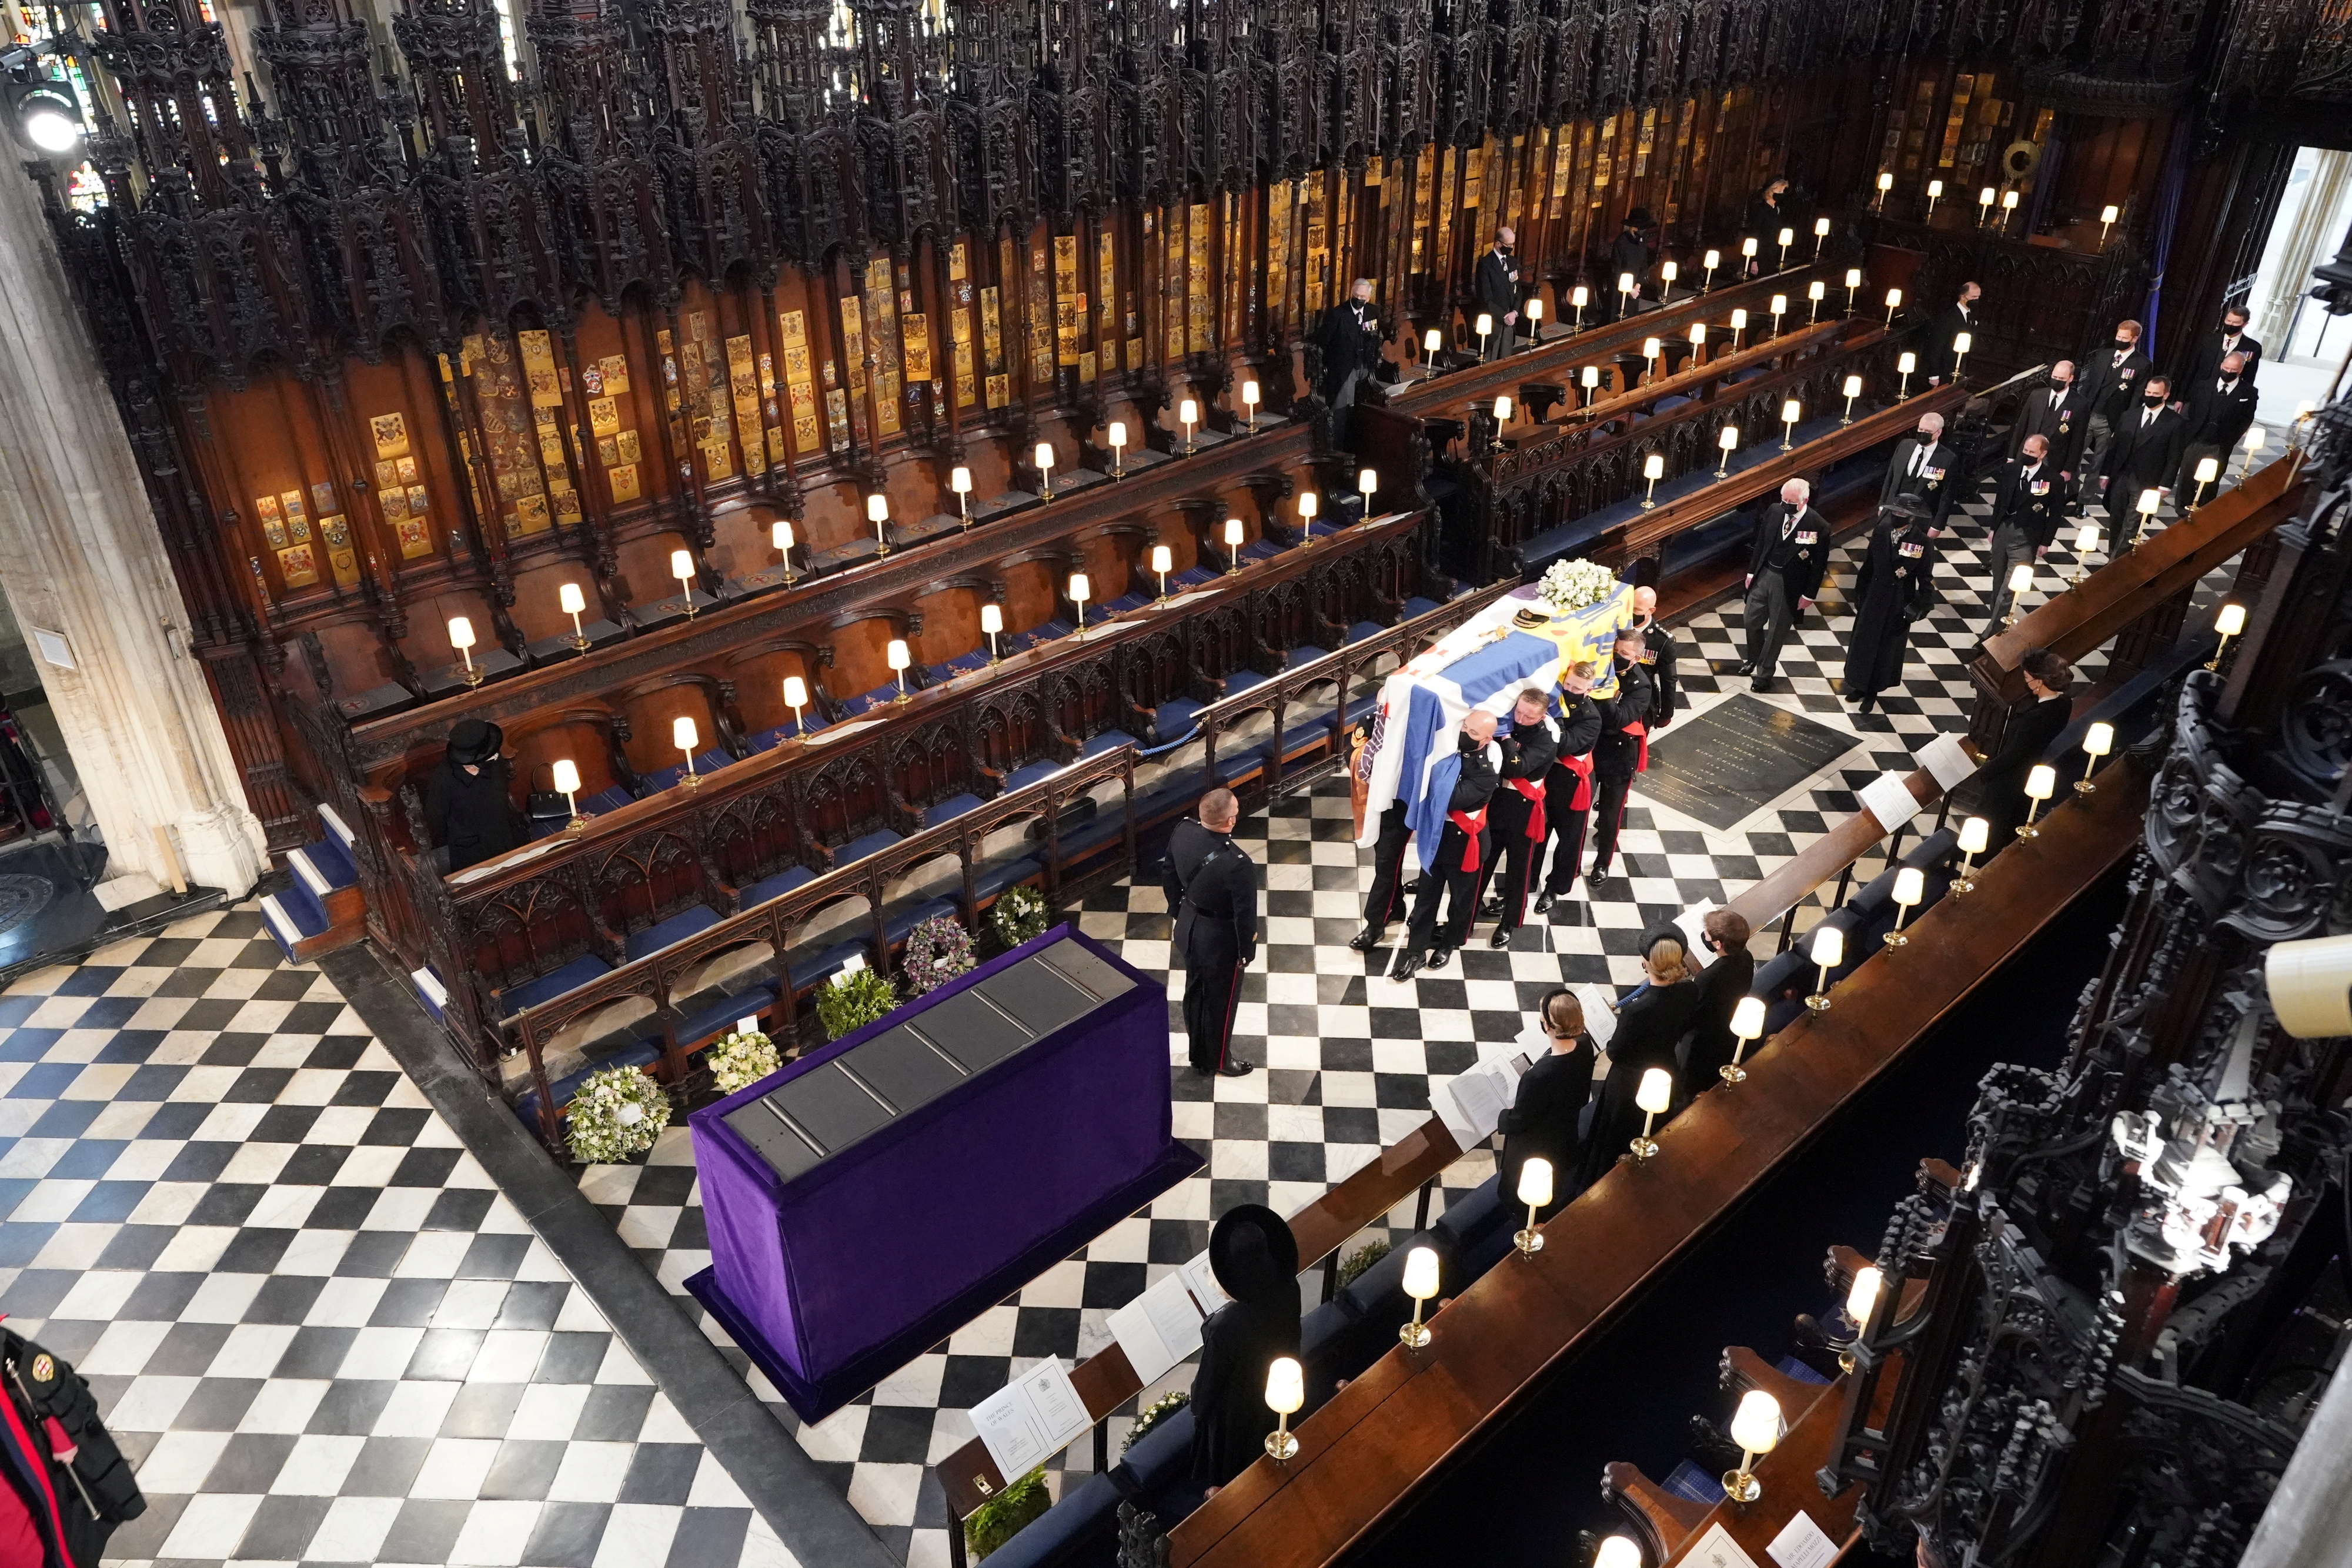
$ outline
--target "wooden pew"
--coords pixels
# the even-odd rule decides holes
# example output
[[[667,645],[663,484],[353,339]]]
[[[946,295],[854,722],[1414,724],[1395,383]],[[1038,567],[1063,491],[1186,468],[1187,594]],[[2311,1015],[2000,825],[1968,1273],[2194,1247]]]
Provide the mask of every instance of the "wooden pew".
[[[2304,484],[2300,452],[2291,451],[2105,565],[1990,638],[1969,669],[1979,696],[1971,714],[1969,743],[1982,757],[1999,747],[2011,713],[2030,700],[2021,666],[2027,653],[2047,647],[2073,662],[2114,640],[2106,678],[2112,684],[2127,679],[2177,639],[2195,589],[2204,576],[2242,550],[2247,556],[2232,594],[2251,608],[2273,551],[2268,537],[2301,506]]]
[[[2095,795],[2063,803],[2042,835],[2001,856],[1969,899],[1940,902],[1911,925],[1912,947],[1869,957],[1841,988],[1832,1011],[1803,1017],[1748,1058],[1751,1077],[1733,1092],[1703,1095],[1661,1133],[1662,1153],[1643,1168],[1622,1164],[1543,1226],[1549,1246],[1531,1259],[1508,1259],[1442,1308],[1432,1321],[1435,1339],[1425,1352],[1392,1351],[1296,1428],[1301,1452],[1285,1466],[1259,1460],[1173,1531],[1171,1562],[1180,1568],[1301,1568],[1335,1560],[1563,1355],[1589,1340],[1697,1238],[1708,1232],[1780,1161],[2068,903],[2116,864],[2137,840],[2147,782],[2126,758],[2109,766]],[[1807,1495],[1796,1480],[1782,1481],[1784,1496]]]

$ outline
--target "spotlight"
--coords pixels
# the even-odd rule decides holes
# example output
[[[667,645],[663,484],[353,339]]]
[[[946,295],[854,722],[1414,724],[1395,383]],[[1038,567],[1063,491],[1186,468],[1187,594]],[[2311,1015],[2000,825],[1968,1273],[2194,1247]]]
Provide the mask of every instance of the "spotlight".
[[[79,146],[87,129],[80,106],[68,84],[47,75],[32,47],[19,45],[0,52],[0,73],[5,73],[5,89],[10,119],[18,140],[32,150],[52,156],[71,155]]]

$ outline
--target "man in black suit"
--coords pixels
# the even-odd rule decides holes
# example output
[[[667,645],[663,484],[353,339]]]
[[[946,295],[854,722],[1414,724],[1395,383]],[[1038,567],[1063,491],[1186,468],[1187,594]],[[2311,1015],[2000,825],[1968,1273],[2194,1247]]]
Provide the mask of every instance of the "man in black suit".
[[[1710,909],[1702,919],[1700,944],[1714,955],[1699,977],[1700,999],[1684,1050],[1678,1078],[1677,1100],[1685,1103],[1723,1082],[1719,1069],[1730,1063],[1737,1044],[1729,1028],[1733,1010],[1752,987],[1756,963],[1747,946],[1752,934],[1748,920],[1731,909]]]
[[[1482,913],[1496,920],[1489,946],[1507,949],[1524,915],[1528,885],[1533,879],[1549,831],[1546,782],[1557,752],[1559,738],[1549,716],[1549,695],[1539,687],[1522,689],[1509,716],[1510,732],[1501,739],[1503,755],[1499,784],[1488,810],[1495,852],[1480,870],[1480,884],[1483,889],[1501,867],[1496,898],[1482,904]]]
[[[2000,748],[1979,772],[1980,810],[1990,825],[1989,852],[1997,852],[2012,840],[2029,805],[2022,789],[2032,769],[2069,723],[2073,707],[2067,694],[2074,675],[2071,664],[2049,649],[2036,649],[2027,654],[2021,670],[2033,703],[2011,713]]]
[[[1622,311],[1638,308],[1655,254],[1645,235],[1654,225],[1651,214],[1643,208],[1637,207],[1628,214],[1612,246],[1610,298],[1614,307]],[[1626,275],[1633,277],[1636,288],[1629,300],[1619,287]]]
[[[2020,456],[2004,463],[1996,486],[1990,549],[1994,592],[1985,637],[1999,630],[2011,599],[2009,581],[2013,567],[2022,561],[2042,559],[2054,538],[2063,507],[2064,486],[2048,458],[2048,439],[2037,434],[2026,436]]]
[[[2263,346],[2245,333],[2250,316],[2243,305],[2232,305],[2224,311],[2221,329],[2200,339],[2183,364],[2176,366],[2182,386],[2191,388],[2218,377],[2223,359],[2231,354],[2242,356],[2242,373],[2249,382],[2256,379]]]
[[[1614,652],[1619,687],[1616,700],[1608,706],[1593,753],[1596,793],[1593,810],[1595,860],[1591,877],[1595,883],[1607,876],[1615,852],[1624,808],[1633,777],[1647,767],[1647,716],[1654,700],[1654,686],[1642,658],[1646,645],[1640,633],[1630,629],[1620,632]]]
[[[1646,649],[1645,662],[1655,691],[1655,699],[1647,721],[1653,734],[1670,724],[1677,699],[1675,679],[1675,644],[1672,635],[1656,618],[1657,593],[1654,587],[1637,587],[1633,593],[1633,627],[1643,633]]]
[[[1325,311],[1315,338],[1322,355],[1322,382],[1319,389],[1330,407],[1337,409],[1351,406],[1361,381],[1372,375],[1380,362],[1383,329],[1377,308],[1372,304],[1373,284],[1368,277],[1355,280],[1349,298]]]
[[[2147,357],[2137,348],[2142,329],[2138,321],[2126,319],[2117,324],[2110,345],[2084,360],[2080,381],[2090,415],[2080,472],[2089,476],[2101,473],[2105,448],[2127,414],[2137,408],[2141,383],[2151,369]]]
[[[2186,422],[2180,466],[2174,486],[2177,497],[2196,496],[2194,471],[2201,458],[2216,458],[2218,472],[2226,468],[2231,453],[2254,421],[2258,394],[2247,362],[2236,351],[2223,357],[2212,380],[2187,384],[2183,414]]]
[[[1954,305],[1934,316],[1930,323],[1921,363],[1929,371],[1929,384],[1939,384],[1952,376],[1956,364],[1955,341],[1959,333],[1969,333],[1972,339],[1981,331],[1980,319],[1974,314],[1974,303],[1981,297],[1981,289],[1975,281],[1961,284]]]
[[[2147,379],[2137,410],[2123,416],[2103,458],[2101,469],[2110,530],[2118,540],[2138,527],[2137,501],[2145,490],[2168,488],[2179,468],[2188,422],[2168,405],[2170,387],[2161,375]]]
[[[1830,528],[1825,517],[1809,507],[1811,486],[1806,481],[1792,478],[1782,486],[1780,502],[1764,508],[1758,522],[1747,579],[1744,612],[1748,657],[1738,672],[1753,676],[1752,690],[1765,692],[1776,677],[1778,658],[1798,615],[1811,607],[1826,571],[1830,551]]]
[[[1580,871],[1593,794],[1593,752],[1605,716],[1591,695],[1598,672],[1591,663],[1577,662],[1561,676],[1554,764],[1546,778],[1546,815],[1551,844],[1551,858],[1542,891],[1535,902],[1535,913],[1543,914],[1570,893]]]
[[[2049,388],[2030,394],[2015,425],[2016,446],[2011,456],[2021,452],[2027,436],[2041,435],[2045,441],[2045,460],[2063,489],[2062,509],[2071,508],[2079,492],[2081,455],[2087,432],[2086,397],[2076,383],[2074,361],[2061,360],[2052,367]]]
[[[1939,440],[1946,424],[1942,414],[1931,412],[1921,415],[1916,434],[1897,443],[1882,485],[1881,507],[1891,504],[1900,495],[1915,496],[1929,507],[1931,532],[1941,534],[1962,483],[1958,453]]]
[[[1496,229],[1493,247],[1480,258],[1474,275],[1475,315],[1483,313],[1491,318],[1491,331],[1486,340],[1486,359],[1498,359],[1509,351],[1515,336],[1522,301],[1521,267],[1512,253],[1516,233],[1507,225]]]
[[[1258,935],[1258,867],[1231,837],[1240,812],[1233,791],[1216,788],[1202,797],[1198,822],[1180,822],[1171,835],[1163,873],[1163,893],[1175,917],[1174,947],[1187,970],[1183,1008],[1191,1066],[1199,1073],[1238,1077],[1254,1070],[1231,1055],[1232,1025],[1244,971],[1255,956]]]

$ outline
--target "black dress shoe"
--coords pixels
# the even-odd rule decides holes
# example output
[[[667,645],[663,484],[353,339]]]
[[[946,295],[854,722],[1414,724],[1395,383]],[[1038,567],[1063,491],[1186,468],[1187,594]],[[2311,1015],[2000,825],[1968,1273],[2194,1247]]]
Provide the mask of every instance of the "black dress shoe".
[[[1479,906],[1478,913],[1481,917],[1490,919],[1498,917],[1502,915],[1504,908],[1503,899],[1497,896],[1488,899]]]
[[[1759,675],[1751,681],[1751,691],[1760,694],[1768,692],[1771,684],[1771,677]]]
[[[1511,946],[1514,927],[1498,925],[1494,930],[1489,940],[1489,946],[1496,949],[1506,949]]]
[[[1559,896],[1547,888],[1538,897],[1533,905],[1534,912],[1539,914],[1548,913],[1553,906]]]
[[[1858,699],[1856,709],[1857,714],[1866,714],[1872,711],[1875,699],[1874,695],[1865,695]]]
[[[1378,946],[1384,936],[1384,927],[1367,925],[1354,937],[1350,939],[1349,946],[1358,952],[1369,952]]]
[[[1753,661],[1743,660],[1738,664],[1735,674],[1738,675],[1751,675],[1755,673]]]
[[[1610,877],[1610,867],[1606,862],[1596,863],[1588,876],[1588,883],[1598,883]]]
[[[1231,1061],[1216,1070],[1218,1077],[1236,1078],[1246,1075],[1255,1070],[1254,1064],[1235,1061]]]
[[[1408,949],[1399,958],[1390,977],[1399,982],[1410,980],[1423,967],[1423,956],[1419,952]]]
[[[1454,949],[1444,946],[1440,946],[1432,950],[1426,960],[1425,967],[1433,971],[1444,969],[1449,964]]]

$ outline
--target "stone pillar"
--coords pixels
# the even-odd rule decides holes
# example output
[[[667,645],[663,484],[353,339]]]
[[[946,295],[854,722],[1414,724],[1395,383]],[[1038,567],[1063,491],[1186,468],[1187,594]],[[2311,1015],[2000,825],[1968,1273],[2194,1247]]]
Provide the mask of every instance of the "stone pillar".
[[[243,894],[267,869],[264,832],[247,800],[202,666],[188,653],[189,621],[115,403],[65,276],[34,184],[12,155],[0,163],[0,585],[27,639],[89,803],[110,852],[109,877],[139,873],[171,881],[156,830],[170,834],[181,869],[191,882]],[[72,669],[45,658],[36,629],[60,635]]]
[[[2273,235],[2278,266],[2265,275],[2270,288],[2265,296],[2247,301],[2254,313],[2248,330],[2264,346],[2265,360],[2276,361],[2286,353],[2285,334],[2298,298],[2308,290],[2313,268],[2339,239],[2336,218],[2344,180],[2352,175],[2352,153],[2324,150],[2316,152],[2314,170],[2298,210],[2284,234]]]

